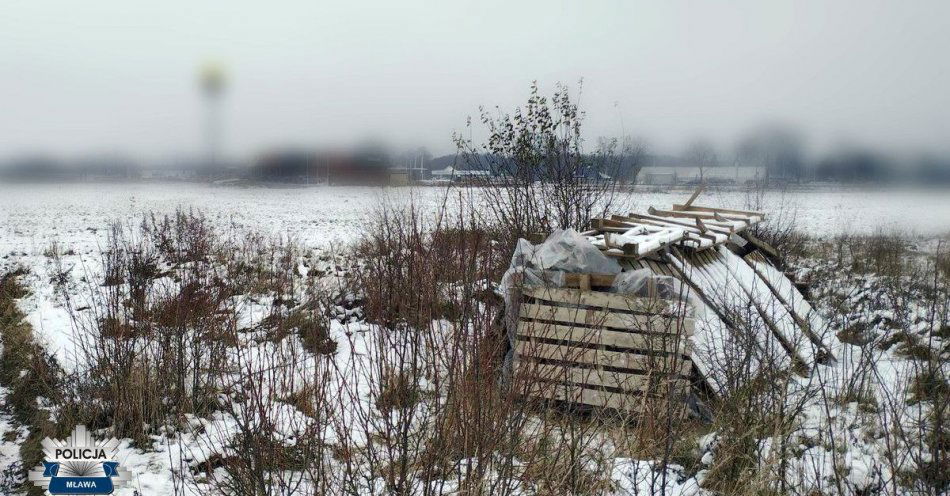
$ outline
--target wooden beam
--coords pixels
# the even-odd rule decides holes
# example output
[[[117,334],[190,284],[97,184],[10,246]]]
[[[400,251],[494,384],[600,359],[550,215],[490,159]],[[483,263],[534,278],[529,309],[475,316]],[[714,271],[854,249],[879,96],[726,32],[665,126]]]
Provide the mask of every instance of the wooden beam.
[[[684,204],[673,204],[673,210],[681,211],[707,212],[712,213],[717,212],[723,214],[732,214],[748,216],[759,216],[764,220],[765,214],[760,212],[739,210],[719,208],[698,206],[692,206]]]
[[[684,205],[687,209],[693,202],[702,192],[706,186],[706,182],[702,182],[697,188]],[[675,210],[675,205],[674,208]]]
[[[748,232],[744,232],[744,238],[754,245],[758,249],[762,251],[771,257],[776,260],[781,260],[780,254],[778,253],[776,249],[766,242],[759,239]]]
[[[602,230],[609,228],[624,228],[628,229],[636,227],[636,225],[628,222],[623,222],[611,219],[595,218],[596,219],[591,219],[590,224],[591,229]]]

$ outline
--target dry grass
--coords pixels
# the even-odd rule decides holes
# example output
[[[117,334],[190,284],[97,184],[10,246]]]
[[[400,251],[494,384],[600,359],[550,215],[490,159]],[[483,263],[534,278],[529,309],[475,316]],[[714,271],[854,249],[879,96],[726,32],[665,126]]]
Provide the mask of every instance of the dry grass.
[[[529,380],[520,373],[506,379],[501,366],[507,347],[502,302],[490,289],[509,263],[509,247],[489,226],[462,214],[435,222],[414,210],[382,209],[348,260],[317,269],[315,260],[291,243],[252,236],[239,243],[221,237],[200,214],[183,212],[133,227],[115,226],[103,255],[103,274],[88,279],[92,305],[70,302],[78,326],[89,339],[81,344],[88,368],[66,378],[36,344],[12,301],[24,294],[13,273],[0,281],[0,319],[5,347],[0,377],[22,422],[35,427],[36,435],[61,434],[77,421],[133,439],[146,449],[153,433],[175,434],[187,418],[222,414],[237,420],[233,437],[209,430],[197,434],[206,449],[228,446],[189,473],[178,474],[180,487],[203,480],[204,487],[225,494],[312,493],[386,492],[396,494],[459,492],[467,494],[606,494],[619,489],[610,472],[617,457],[655,461],[653,487],[664,485],[668,466],[686,478],[704,472],[703,488],[721,494],[784,494],[796,491],[784,471],[802,452],[796,434],[807,398],[819,397],[829,407],[858,403],[861,413],[877,421],[888,444],[924,447],[912,462],[885,459],[899,476],[887,485],[936,495],[947,488],[948,461],[946,352],[933,344],[947,331],[947,280],[941,254],[921,266],[902,239],[886,236],[818,243],[810,239],[786,261],[792,267],[809,260],[821,261],[803,282],[843,315],[835,327],[864,353],[852,376],[812,378],[802,387],[788,370],[766,368],[753,372],[741,366],[748,343],[736,342],[736,361],[722,372],[733,386],[712,405],[715,420],[710,425],[660,409],[643,417],[596,411],[579,412],[555,403],[523,400]],[[893,353],[916,364],[891,397],[873,394],[875,367],[883,353]],[[858,288],[873,276],[875,293],[865,299],[832,291],[829,281],[850,280]],[[889,419],[909,402],[928,406],[913,426],[895,426]],[[265,314],[251,326],[242,328],[238,301],[267,302]],[[829,428],[814,442],[840,454],[840,433]],[[66,414],[51,421],[35,402],[45,395]],[[856,493],[844,482],[846,471],[823,489],[830,493]],[[843,384],[839,394],[822,398],[825,380]],[[717,438],[706,453],[697,439],[713,432]],[[34,436],[23,451],[37,459]],[[928,307],[923,322],[908,309]],[[766,457],[760,442],[769,438],[774,448]],[[893,310],[889,321],[875,317],[883,308]],[[70,399],[79,394],[96,401],[81,404]],[[789,395],[797,387],[806,388],[801,396]],[[277,433],[292,432],[293,443]],[[771,242],[798,244],[798,239]],[[314,266],[308,275],[299,266]],[[360,354],[349,353],[359,342]]]
[[[23,485],[20,489],[30,494],[43,494],[39,489],[25,483],[25,470],[40,464],[43,458],[43,451],[40,443],[45,437],[60,434],[71,429],[75,422],[69,410],[59,412],[57,423],[52,420],[49,409],[41,405],[62,403],[64,392],[64,376],[53,358],[34,339],[31,327],[23,321],[24,316],[16,306],[16,300],[27,296],[27,292],[18,279],[28,272],[21,269],[11,271],[0,276],[0,339],[3,345],[0,357],[0,385],[8,389],[5,406],[11,409],[14,416],[20,423],[30,427],[30,435],[20,447],[20,455],[22,460],[20,480]]]

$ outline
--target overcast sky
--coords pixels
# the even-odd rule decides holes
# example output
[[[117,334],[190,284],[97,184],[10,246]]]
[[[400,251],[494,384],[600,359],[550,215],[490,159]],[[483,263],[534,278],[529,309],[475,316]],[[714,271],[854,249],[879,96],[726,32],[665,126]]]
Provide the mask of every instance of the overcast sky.
[[[557,81],[573,84],[583,76],[588,136],[644,135],[655,150],[675,152],[696,136],[707,136],[726,147],[742,132],[773,119],[798,125],[815,149],[848,141],[902,149],[950,150],[950,10],[948,1],[619,1],[387,1],[383,2],[255,1],[4,0],[0,18],[0,156],[35,151],[63,154],[116,151],[154,158],[197,153],[202,147],[202,110],[196,75],[204,60],[219,60],[227,69],[230,84],[224,101],[224,148],[230,156],[246,156],[279,144],[350,143],[372,135],[398,146],[421,144],[438,154],[452,151],[451,135],[480,104],[510,108],[524,100],[533,79],[549,92]]]

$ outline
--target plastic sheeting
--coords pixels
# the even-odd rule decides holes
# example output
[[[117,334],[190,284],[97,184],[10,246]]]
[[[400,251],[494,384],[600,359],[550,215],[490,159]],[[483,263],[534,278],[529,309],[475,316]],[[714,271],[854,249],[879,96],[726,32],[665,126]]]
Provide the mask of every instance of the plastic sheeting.
[[[512,259],[512,267],[519,266],[524,266],[539,270],[548,270],[575,273],[608,274],[617,274],[621,272],[621,267],[617,261],[608,257],[590,243],[584,236],[572,229],[554,231],[541,245],[535,246],[523,239],[519,241]]]
[[[641,297],[657,297],[664,300],[678,301],[685,300],[689,302],[694,309],[702,308],[703,304],[696,294],[686,284],[674,277],[656,274],[651,269],[645,269],[630,270],[622,272],[616,276],[609,292]]]
[[[609,274],[613,275],[620,274],[622,269],[618,262],[606,256],[583,236],[573,229],[555,231],[542,243],[536,246],[523,239],[518,240],[508,269],[502,278],[500,289],[505,301],[507,335],[510,346],[504,362],[504,369],[506,377],[510,373],[517,329],[517,307],[520,297],[520,288],[526,286],[564,287],[566,273]]]

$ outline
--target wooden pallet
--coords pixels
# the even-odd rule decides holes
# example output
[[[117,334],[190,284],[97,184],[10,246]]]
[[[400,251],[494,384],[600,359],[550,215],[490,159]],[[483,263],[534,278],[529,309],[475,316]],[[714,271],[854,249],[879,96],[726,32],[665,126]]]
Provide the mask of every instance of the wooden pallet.
[[[585,289],[526,287],[521,291],[525,297],[519,316],[515,348],[515,373],[526,380],[525,395],[535,399],[560,401],[587,407],[608,408],[639,414],[645,408],[674,396],[680,401],[688,391],[692,369],[689,340],[695,326],[683,303],[655,298],[642,298]],[[591,286],[590,276],[575,276],[571,282]],[[594,276],[595,285],[605,285],[612,276]]]

